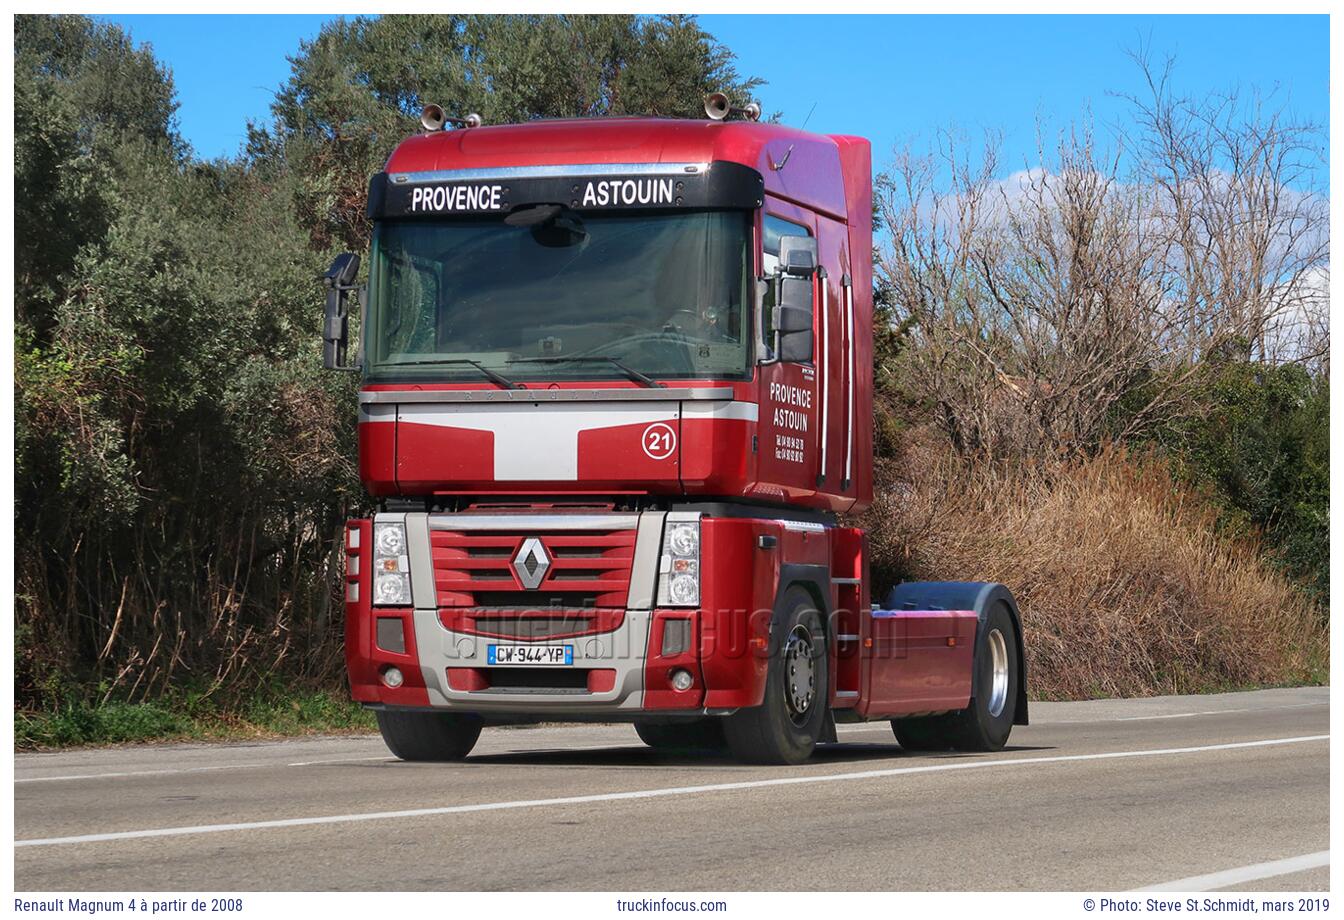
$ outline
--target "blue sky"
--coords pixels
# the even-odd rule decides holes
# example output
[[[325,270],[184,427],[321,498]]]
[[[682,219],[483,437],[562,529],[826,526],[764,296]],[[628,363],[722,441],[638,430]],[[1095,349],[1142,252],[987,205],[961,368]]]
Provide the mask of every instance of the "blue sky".
[[[952,124],[973,133],[992,128],[1005,133],[1005,169],[1034,165],[1036,118],[1056,127],[1090,106],[1099,124],[1114,120],[1122,105],[1111,93],[1140,91],[1140,74],[1125,52],[1146,43],[1158,56],[1175,55],[1177,88],[1196,94],[1236,87],[1270,90],[1299,115],[1324,124],[1328,121],[1329,44],[1327,16],[779,16],[716,15],[700,17],[703,26],[737,53],[739,70],[768,80],[761,93],[766,111],[782,111],[786,122],[800,127],[811,110],[808,130],[865,135],[873,141],[876,165],[885,164],[896,142],[926,143],[933,131]],[[300,40],[314,36],[328,16],[139,15],[99,17],[122,24],[137,43],[148,42],[174,75],[180,103],[179,120],[184,134],[200,157],[228,156],[240,149],[248,118],[266,120],[272,94],[285,80]]]

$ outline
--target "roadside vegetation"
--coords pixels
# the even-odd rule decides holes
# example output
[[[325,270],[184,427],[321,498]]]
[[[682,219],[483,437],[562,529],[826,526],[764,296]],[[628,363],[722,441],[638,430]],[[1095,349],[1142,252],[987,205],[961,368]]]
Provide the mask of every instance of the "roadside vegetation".
[[[1328,643],[1323,611],[1305,588],[1276,569],[1264,556],[1258,540],[1221,533],[1218,507],[1205,493],[1178,481],[1160,453],[1108,449],[1086,459],[1037,467],[992,468],[957,457],[935,431],[912,432],[901,457],[883,467],[884,490],[865,518],[874,548],[873,571],[881,581],[974,579],[1010,583],[1023,611],[1029,684],[1036,698],[1065,699],[1195,693],[1327,681]]]
[[[303,691],[288,687],[260,687],[246,699],[223,705],[199,694],[178,690],[160,699],[133,703],[116,700],[70,703],[50,711],[17,710],[14,735],[18,749],[46,749],[71,746],[113,744],[146,741],[184,741],[251,740],[309,734],[338,734],[376,731],[375,718],[338,689]]]
[[[925,149],[900,150],[879,181],[877,212],[887,232],[876,256],[879,300],[890,321],[877,353],[878,439],[882,488],[866,519],[881,580],[970,578],[1006,582],[1021,600],[1033,692],[1052,698],[1195,692],[1327,680],[1328,528],[1328,206],[1314,179],[1325,159],[1321,131],[1260,99],[1221,95],[1193,98],[1176,93],[1171,66],[1137,56],[1142,93],[1129,99],[1129,118],[1100,137],[1087,119],[1040,137],[1035,169],[1004,174],[996,136],[974,143],[949,132]]]
[[[736,72],[732,53],[686,16],[476,16],[347,18],[300,47],[266,124],[254,124],[237,156],[203,162],[177,133],[172,75],[116,28],[77,16],[15,18],[16,303],[16,741],[25,747],[370,728],[372,722],[344,697],[339,545],[343,519],[368,509],[356,474],[354,379],[321,372],[319,275],[336,252],[366,248],[365,184],[429,100],[497,122],[544,116],[639,113],[699,117],[702,95],[720,89],[745,102],[760,81]],[[886,320],[877,340],[879,498],[866,517],[880,579],[969,577],[1006,581],[1023,601],[1033,693],[1052,698],[1180,692],[1324,681],[1328,571],[1328,239],[1323,134],[1263,100],[1177,95],[1171,70],[1140,58],[1129,121],[1099,138],[1087,122],[1047,131],[1031,170],[1006,170],[992,136],[974,144],[951,132],[924,148],[874,153],[879,170],[876,294]]]

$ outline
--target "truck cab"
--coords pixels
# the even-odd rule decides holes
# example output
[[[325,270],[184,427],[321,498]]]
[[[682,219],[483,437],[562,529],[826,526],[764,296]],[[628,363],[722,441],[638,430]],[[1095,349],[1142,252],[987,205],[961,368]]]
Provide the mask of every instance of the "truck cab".
[[[814,136],[770,124],[663,119],[557,120],[429,134],[405,141],[371,183],[369,200],[374,229],[364,334],[360,461],[363,479],[374,496],[452,499],[490,495],[702,496],[836,512],[861,510],[870,500],[871,339],[854,333],[871,327],[871,198],[869,144],[859,138]],[[788,332],[774,328],[781,246],[806,262],[784,285],[807,290]]]
[[[939,717],[967,710],[983,609],[906,610],[881,618],[871,602],[863,533],[836,516],[865,509],[872,499],[871,167],[868,141],[745,121],[610,117],[430,131],[404,140],[369,184],[368,212],[374,226],[366,286],[356,290],[354,257],[341,257],[328,274],[328,366],[347,367],[346,317],[359,294],[359,469],[379,511],[346,527],[347,662],[354,698],[374,708],[393,752],[412,759],[465,756],[482,725],[560,718],[628,719],[651,744],[720,740],[745,759],[797,763],[843,719]],[[1005,667],[998,721],[1026,718],[1017,612],[1010,596],[982,603],[1000,612]]]

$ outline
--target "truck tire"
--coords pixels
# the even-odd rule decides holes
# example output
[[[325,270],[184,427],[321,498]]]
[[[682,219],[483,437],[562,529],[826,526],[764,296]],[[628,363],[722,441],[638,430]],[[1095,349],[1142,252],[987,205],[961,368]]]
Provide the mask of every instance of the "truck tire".
[[[461,713],[378,710],[375,715],[385,744],[396,757],[408,761],[456,761],[465,758],[477,741],[483,725],[476,716]]]
[[[1008,740],[1014,721],[1022,670],[1013,620],[1004,604],[996,602],[978,628],[974,658],[975,677],[973,685],[976,689],[967,709],[943,715],[892,720],[893,733],[903,748],[913,751],[949,750],[983,752],[1002,750]]]
[[[822,733],[828,706],[828,662],[823,621],[815,603],[805,590],[794,587],[788,589],[772,620],[766,683],[763,702],[760,706],[740,710],[724,719],[724,734],[732,755],[742,762],[766,764],[799,764],[809,759]]]
[[[721,750],[726,745],[721,718],[706,718],[672,723],[634,722],[634,727],[640,739],[651,748],[662,751]]]

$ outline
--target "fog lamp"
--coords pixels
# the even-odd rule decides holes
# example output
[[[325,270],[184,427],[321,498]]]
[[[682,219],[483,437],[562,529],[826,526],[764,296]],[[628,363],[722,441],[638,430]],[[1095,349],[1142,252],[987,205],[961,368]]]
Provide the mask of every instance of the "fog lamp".
[[[375,579],[374,594],[374,603],[378,605],[408,605],[411,601],[409,578],[406,574],[396,573],[382,573]]]
[[[670,601],[678,605],[693,605],[698,603],[699,593],[698,581],[695,576],[686,574],[678,574],[671,577],[669,588]]]

